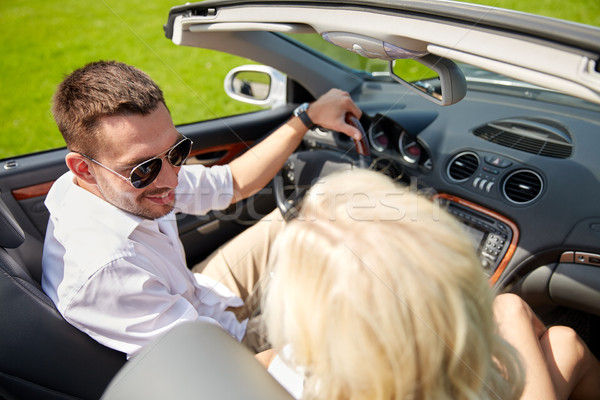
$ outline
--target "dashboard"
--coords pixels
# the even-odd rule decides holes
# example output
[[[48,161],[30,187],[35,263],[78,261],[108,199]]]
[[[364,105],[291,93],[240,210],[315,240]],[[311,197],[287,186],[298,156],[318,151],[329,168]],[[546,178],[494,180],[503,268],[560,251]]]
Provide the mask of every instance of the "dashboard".
[[[485,269],[493,283],[507,282],[516,275],[521,276],[534,268],[549,262],[559,262],[564,255],[578,252],[595,255],[585,259],[585,264],[600,265],[600,234],[600,159],[597,155],[600,145],[600,111],[589,109],[470,89],[466,98],[453,106],[441,107],[406,93],[395,99],[394,94],[372,84],[356,101],[364,112],[361,122],[365,128],[376,168],[398,180],[441,199],[461,222],[472,237]],[[352,142],[339,133],[316,130],[306,136],[305,145],[310,148],[338,149],[347,152],[351,150]]]

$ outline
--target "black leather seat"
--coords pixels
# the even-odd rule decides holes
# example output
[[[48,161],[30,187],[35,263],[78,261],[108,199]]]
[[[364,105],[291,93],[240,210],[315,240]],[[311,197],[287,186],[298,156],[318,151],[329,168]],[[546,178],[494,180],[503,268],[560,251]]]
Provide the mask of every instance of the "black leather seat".
[[[10,399],[98,399],[112,378],[126,361],[125,355],[101,345],[65,321],[50,300],[41,289],[40,283],[33,279],[28,268],[11,255],[8,249],[15,249],[25,241],[24,233],[4,203],[0,200],[0,398]]]

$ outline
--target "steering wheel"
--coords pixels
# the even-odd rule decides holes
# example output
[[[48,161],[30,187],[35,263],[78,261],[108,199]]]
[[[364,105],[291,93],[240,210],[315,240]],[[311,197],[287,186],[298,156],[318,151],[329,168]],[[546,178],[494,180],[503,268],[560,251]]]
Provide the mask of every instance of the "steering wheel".
[[[354,167],[363,168],[369,168],[371,164],[371,157],[365,131],[357,118],[347,113],[346,122],[357,128],[362,133],[361,140],[353,140],[358,156],[358,160],[340,152],[331,150],[313,150],[303,151],[292,154],[274,178],[274,193],[277,206],[286,221],[298,216],[301,201],[308,188],[318,179],[331,173],[350,169]]]

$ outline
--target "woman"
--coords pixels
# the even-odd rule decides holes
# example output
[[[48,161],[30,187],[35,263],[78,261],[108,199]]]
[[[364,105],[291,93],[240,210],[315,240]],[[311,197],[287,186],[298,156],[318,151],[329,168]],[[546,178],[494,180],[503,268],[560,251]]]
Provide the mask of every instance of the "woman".
[[[547,400],[562,399],[600,399],[600,362],[590,351],[585,343],[572,328],[565,326],[552,326],[547,329],[526,303],[519,297],[513,294],[501,294],[494,300],[494,313],[500,334],[512,345],[517,349],[526,371],[526,384],[522,399],[542,399]]]
[[[274,246],[270,262],[271,273],[263,303],[264,320],[274,351],[260,356],[271,372],[297,398],[350,399],[591,399],[600,397],[600,364],[581,339],[570,327],[556,326],[547,329],[523,300],[511,293],[494,297],[469,238],[459,223],[436,204],[395,183],[383,175],[372,171],[361,170],[332,176],[310,190],[298,220],[288,224]]]
[[[493,295],[468,237],[457,222],[436,204],[396,184],[381,174],[370,171],[357,171],[330,177],[310,190],[298,220],[289,223],[277,241],[271,259],[271,279],[267,284],[262,311],[269,339],[278,355],[270,366],[271,372],[298,398],[346,399],[518,399],[524,386],[516,352],[497,334],[492,311]],[[281,377],[291,371],[297,378],[287,379]]]

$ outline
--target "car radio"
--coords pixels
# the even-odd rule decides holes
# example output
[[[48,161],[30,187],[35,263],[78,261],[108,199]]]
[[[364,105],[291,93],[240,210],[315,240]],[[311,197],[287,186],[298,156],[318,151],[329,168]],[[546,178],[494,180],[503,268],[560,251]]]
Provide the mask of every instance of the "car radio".
[[[509,256],[508,252],[514,236],[510,221],[502,221],[500,216],[495,215],[489,211],[478,207],[475,208],[467,202],[450,196],[440,195],[440,201],[443,206],[462,223],[466,231],[473,240],[475,249],[485,271],[488,276],[492,276],[501,264],[504,259]]]

